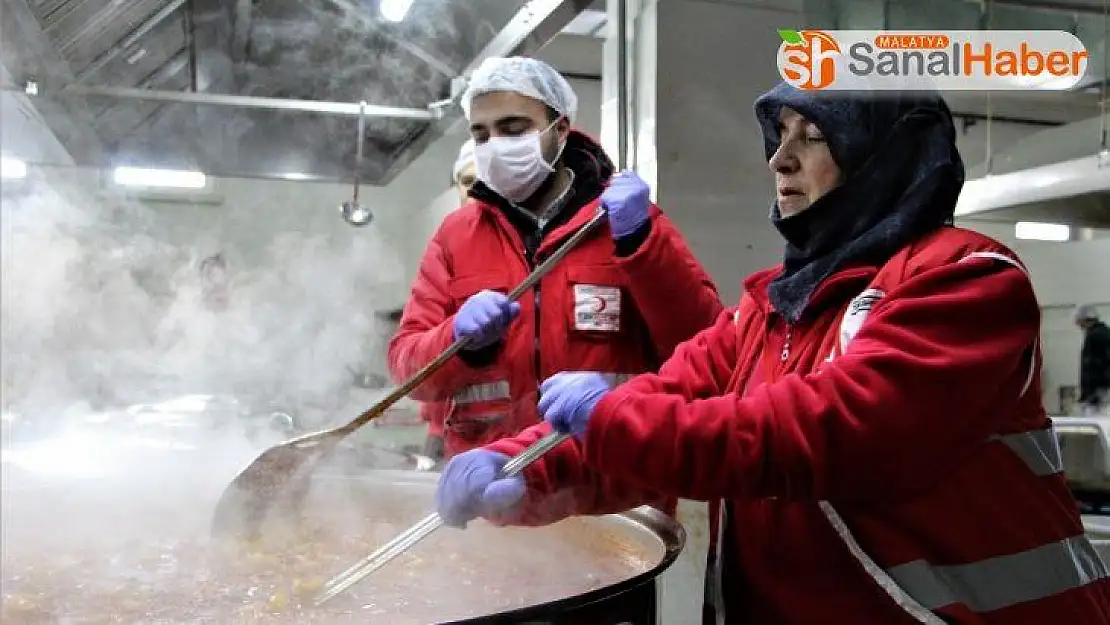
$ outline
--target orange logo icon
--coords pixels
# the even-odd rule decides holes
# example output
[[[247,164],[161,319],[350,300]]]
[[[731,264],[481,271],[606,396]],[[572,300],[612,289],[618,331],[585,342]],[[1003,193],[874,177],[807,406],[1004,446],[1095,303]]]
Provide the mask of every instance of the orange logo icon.
[[[804,90],[819,90],[830,86],[836,79],[836,59],[842,52],[839,43],[826,32],[818,30],[778,30],[783,41],[778,52],[778,64],[782,78],[796,88]]]

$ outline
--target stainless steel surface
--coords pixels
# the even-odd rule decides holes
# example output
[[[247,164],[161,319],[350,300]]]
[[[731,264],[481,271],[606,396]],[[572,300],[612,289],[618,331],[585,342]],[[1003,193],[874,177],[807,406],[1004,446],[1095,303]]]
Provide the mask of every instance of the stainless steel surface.
[[[1103,493],[1110,495],[1110,418],[1096,416],[1053,417],[1052,422],[1057,435],[1065,474],[1072,489],[1086,494]]]
[[[1110,516],[1100,515],[1083,515],[1082,519],[1085,531],[1092,539],[1110,540]]]
[[[1084,515],[1082,518],[1085,534],[1091,541],[1096,550],[1102,558],[1104,562],[1110,563],[1110,516],[1102,515]]]
[[[515,14],[501,30],[464,69],[461,74],[467,77],[486,59],[503,56],[521,56],[533,53],[558,33],[580,13],[591,5],[594,0],[531,0]]]
[[[1101,540],[1092,540],[1092,545],[1104,563],[1110,563],[1110,540],[1105,539]]]
[[[591,6],[595,0],[544,0],[527,2],[465,67],[460,74],[466,80],[486,58],[514,56],[533,56],[547,43],[557,35],[579,14]],[[393,163],[383,175],[383,181],[387,183],[397,176],[424,150],[456,124],[463,122],[463,112],[459,106],[451,107],[426,131],[412,140],[404,151],[393,155]],[[455,81],[452,86],[452,97],[457,97],[465,81]]]
[[[323,604],[381,568],[443,526],[444,520],[436,513],[432,513],[391,541],[338,575],[326,584],[323,591],[315,600],[317,605]],[[568,439],[569,435],[551,432],[505,464],[499,475],[499,479],[515,477],[525,468]]]
[[[421,60],[431,68],[450,79],[456,75],[454,71],[447,63],[436,57],[420,46],[416,45],[406,37],[394,35],[387,30],[382,31],[390,42]],[[373,19],[364,11],[360,11],[359,5],[346,0],[329,0],[334,4],[340,7],[350,15],[356,16],[370,26],[378,26],[378,20]]]
[[[123,53],[137,44],[155,28],[171,15],[186,4],[186,0],[172,0],[148,18],[126,36],[114,44],[110,48],[99,55],[93,61],[74,76],[75,83],[81,83],[101,70]]]
[[[586,7],[586,2],[479,0],[414,3],[402,24],[380,21],[376,4],[339,0],[305,3],[294,0],[214,2],[210,0],[4,0],[2,47],[6,66],[15,85],[32,79],[45,87],[33,104],[78,165],[108,168],[124,163],[199,170],[211,176],[272,178],[297,173],[297,179],[349,182],[351,173],[349,144],[334,139],[352,133],[359,100],[380,106],[370,110],[362,184],[385,186],[461,118],[457,105],[431,111],[427,108],[449,97],[462,75],[490,56],[533,55]],[[96,86],[98,91],[66,90],[74,86]]]

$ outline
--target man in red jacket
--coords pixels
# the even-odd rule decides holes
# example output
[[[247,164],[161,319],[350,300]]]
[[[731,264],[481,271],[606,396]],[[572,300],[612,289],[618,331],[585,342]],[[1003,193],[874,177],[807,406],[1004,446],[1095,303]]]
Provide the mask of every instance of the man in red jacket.
[[[577,108],[576,96],[563,77],[541,61],[525,58],[493,58],[480,65],[462,99],[474,141],[478,181],[470,192],[471,201],[447,216],[427,247],[396,335],[387,349],[391,371],[398,380],[409,377],[459,339],[470,338],[470,345],[413,393],[415,400],[450,403],[444,430],[446,454],[450,456],[518,432],[540,421],[536,409],[540,380],[565,370],[595,370],[611,387],[636,374],[656,369],[677,345],[711,323],[723,308],[714,286],[669,220],[649,201],[649,187],[632,172],[613,173],[613,165],[597,143],[571,127]],[[505,295],[595,214],[600,204],[608,210],[608,222],[578,245],[535,288],[513,303]]]
[[[1084,532],[1076,504],[1068,490],[1054,433],[1040,399],[1039,308],[1026,271],[1010,250],[983,235],[949,226],[964,177],[951,115],[939,95],[802,92],[784,84],[755,103],[778,193],[771,216],[787,243],[782,265],[751,275],[739,305],[674,353],[658,374],[646,374],[612,391],[594,372],[563,372],[544,381],[539,408],[547,423],[449,461],[436,494],[440,515],[455,527],[481,515],[501,523],[544,524],[568,515],[615,512],[664,495],[714,502],[704,623],[900,625],[1043,625],[1047,623],[1110,624],[1110,575]],[[575,436],[514,478],[495,479],[504,462],[552,429]]]

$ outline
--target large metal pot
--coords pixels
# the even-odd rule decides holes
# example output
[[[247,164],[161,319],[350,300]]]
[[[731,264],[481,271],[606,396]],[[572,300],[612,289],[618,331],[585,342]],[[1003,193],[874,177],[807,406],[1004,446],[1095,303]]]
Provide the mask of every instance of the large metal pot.
[[[497,540],[489,546],[506,557],[529,557],[539,567],[548,566],[551,579],[567,575],[588,575],[590,570],[571,570],[555,559],[544,562],[529,553],[540,540],[555,538],[587,547],[595,555],[598,566],[608,559],[639,562],[639,572],[622,581],[584,592],[515,609],[440,622],[453,624],[590,625],[654,625],[658,622],[657,579],[677,558],[685,543],[685,532],[681,525],[654,509],[643,507],[622,514],[574,518],[543,528],[490,528],[479,535],[467,536],[471,531],[445,529],[432,539],[442,547],[472,540],[484,541]],[[437,474],[393,471],[375,471],[358,477],[327,475],[321,477],[322,488],[352,488],[377,501],[398,497],[392,505],[406,518],[416,518],[431,508]],[[403,501],[417,504],[406,511]],[[434,544],[424,552],[436,552]]]
[[[1094,547],[1104,561],[1110,563],[1110,516],[1102,515],[1083,515],[1083,523],[1086,536],[1091,540]]]
[[[653,625],[658,622],[655,579],[675,561],[686,539],[682,526],[654,510],[643,508],[620,515],[571,519],[543,528],[496,528],[481,523],[464,531],[445,529],[415,548],[413,556],[437,562],[432,574],[415,586],[424,598],[462,591],[468,579],[496,578],[494,567],[522,558],[535,578],[520,583],[560,584],[574,576],[586,576],[609,565],[635,563],[622,580],[592,589],[559,595],[557,585],[551,600],[496,611],[479,593],[472,605],[481,607],[463,615],[439,614],[428,622],[448,623],[616,625]],[[6,463],[0,473],[4,481],[2,495],[4,544],[40,544],[60,554],[59,541],[99,550],[90,561],[108,561],[119,554],[120,545],[172,539],[206,525],[211,506],[234,463],[199,458],[197,450],[110,452],[115,464],[105,471],[53,475]],[[309,497],[310,515],[342,515],[363,522],[389,521],[388,535],[400,531],[432,509],[436,474],[326,467],[316,479]],[[297,620],[310,623],[352,622],[350,613],[330,619],[326,606]],[[542,553],[544,546],[565,545],[586,557],[573,562]],[[480,565],[488,568],[463,574],[461,564],[474,554],[488,554],[492,549],[497,557]],[[22,573],[13,569],[4,550],[4,582]],[[164,610],[154,618],[182,622],[191,616],[166,614]],[[364,555],[358,549],[344,556],[343,567]],[[457,552],[458,562],[446,558],[448,552]],[[377,575],[395,576],[387,567]],[[371,621],[394,622],[386,615]],[[129,601],[145,601],[143,596],[131,596]],[[357,514],[339,507],[361,510]]]
[[[1068,479],[1069,486],[1078,499],[1092,504],[1097,507],[1110,501],[1110,417],[1082,416],[1070,417],[1058,416],[1052,418],[1053,423],[1059,442],[1064,471]]]
[[[589,625],[655,625],[658,621],[656,580],[677,558],[685,543],[685,532],[682,526],[669,517],[650,507],[641,507],[623,514],[573,518],[548,527],[510,530],[498,530],[509,544],[499,547],[509,554],[527,552],[530,548],[529,533],[552,534],[564,539],[588,544],[599,560],[612,559],[633,560],[644,564],[640,572],[624,581],[556,600],[493,614],[442,622],[456,624]],[[370,491],[385,488],[403,497],[431,505],[437,474],[411,472],[377,471],[358,479]],[[551,561],[551,575],[582,574],[590,571],[570,571]],[[448,534],[445,540],[458,539],[467,540],[466,534],[451,530],[441,530]],[[343,479],[333,475],[321,478],[325,480]]]

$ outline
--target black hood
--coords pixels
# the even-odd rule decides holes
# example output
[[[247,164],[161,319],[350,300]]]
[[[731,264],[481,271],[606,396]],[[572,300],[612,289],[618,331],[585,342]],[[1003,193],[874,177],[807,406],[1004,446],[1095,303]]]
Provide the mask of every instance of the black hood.
[[[775,309],[794,322],[801,317],[815,288],[840,268],[860,264],[881,264],[907,244],[953,221],[956,202],[964,181],[964,167],[956,146],[953,118],[944,100],[936,92],[805,92],[783,83],[757,99],[754,109],[762,130],[768,161],[779,147],[778,119],[781,107],[790,107],[815,124],[825,136],[832,156],[843,173],[843,183],[799,214],[783,219],[776,203],[771,210],[772,221],[786,240],[783,272],[767,288]]]
[[[569,220],[578,210],[591,203],[600,195],[615,171],[615,166],[598,143],[582,132],[572,129],[569,134],[561,159],[562,163],[575,174],[570,196],[562,211],[546,225],[545,230],[550,231]],[[536,227],[526,220],[512,204],[493,191],[482,182],[478,180],[469,192],[470,197],[497,208],[503,212],[513,224],[527,234]],[[537,190],[537,194],[545,192],[555,177],[550,175],[548,180]]]

